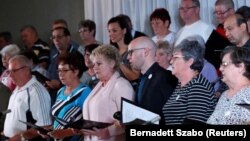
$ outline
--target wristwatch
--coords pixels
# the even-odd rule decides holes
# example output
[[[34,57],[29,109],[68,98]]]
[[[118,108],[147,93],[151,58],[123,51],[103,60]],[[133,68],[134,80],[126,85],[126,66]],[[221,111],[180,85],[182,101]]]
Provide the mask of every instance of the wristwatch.
[[[26,140],[23,135],[22,133],[20,134],[21,140],[22,141],[26,141]]]

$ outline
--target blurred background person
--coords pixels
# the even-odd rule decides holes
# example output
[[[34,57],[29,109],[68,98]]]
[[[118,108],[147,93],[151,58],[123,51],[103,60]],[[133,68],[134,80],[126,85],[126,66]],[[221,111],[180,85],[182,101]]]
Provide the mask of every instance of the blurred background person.
[[[136,87],[137,83],[137,80],[139,76],[139,72],[131,68],[131,67],[127,59],[128,53],[128,44],[132,41],[132,37],[126,20],[122,17],[117,16],[112,18],[108,21],[108,29],[109,35],[111,42],[111,44],[118,48],[119,54],[121,56],[120,65],[120,74],[125,78],[130,81],[133,86]]]
[[[196,124],[205,123],[213,111],[216,103],[214,95],[214,90],[210,82],[200,73],[202,69],[204,64],[204,60],[202,52],[202,48],[197,41],[193,41],[183,40],[179,45],[174,48],[173,55],[171,62],[173,70],[172,69],[172,74],[178,78],[179,82],[169,99],[162,108],[165,120],[165,125],[189,124]]]
[[[32,64],[31,63],[32,67],[32,74],[35,75],[39,82],[43,84],[46,83],[44,82],[48,80],[43,80],[39,81],[39,80],[43,78],[39,78],[37,77],[42,77],[42,76],[48,79],[49,77],[49,75],[47,69],[45,69],[39,65],[39,61],[37,57],[33,51],[27,50],[26,51],[22,51],[20,54],[25,56],[30,60]],[[36,74],[38,73],[41,75]]]
[[[85,46],[84,61],[85,64],[88,69],[85,71],[83,73],[80,79],[81,82],[85,84],[86,84],[93,89],[95,86],[99,81],[99,80],[96,76],[94,70],[94,65],[91,59],[90,60],[90,56],[93,50],[99,46],[99,44],[92,44]]]
[[[35,27],[31,25],[26,25],[22,27],[20,31],[21,39],[25,47],[25,49],[30,50],[31,50],[35,53],[38,58],[39,62],[39,65],[45,69],[48,69],[48,67],[50,63],[50,49],[48,43],[45,42],[40,39],[37,31]]]
[[[147,36],[145,33],[138,31],[133,28],[133,25],[131,20],[129,16],[124,14],[120,14],[116,17],[121,17],[125,19],[127,22],[131,35],[133,39],[134,39],[141,36]]]
[[[84,133],[85,141],[93,140],[98,140],[109,141],[118,140],[120,141],[125,140],[125,131],[118,121],[114,119],[113,114],[116,112],[122,110],[120,109],[121,101],[121,97],[128,99],[133,101],[134,97],[134,93],[133,89],[131,85],[127,80],[120,76],[118,71],[119,67],[119,59],[120,57],[117,49],[110,45],[102,45],[95,49],[92,53],[93,56],[94,70],[98,79],[100,80],[99,82],[92,91],[84,103],[83,108],[83,119],[111,123],[115,123],[110,126],[106,128],[100,129],[96,129],[90,130],[82,129],[83,133]]]
[[[203,38],[206,43],[208,39],[212,32],[215,28],[213,25],[206,23],[200,19],[200,1],[198,0],[181,0],[180,6],[179,9],[179,13],[182,21],[183,21],[185,25],[177,32],[176,37],[175,45],[173,46],[176,46],[183,40],[187,37],[193,35],[199,35]]]
[[[216,30],[219,34],[225,38],[227,38],[225,34],[224,25],[223,25],[226,18],[235,13],[234,7],[234,3],[233,0],[216,0],[215,5],[214,12],[216,19],[218,23]]]
[[[250,91],[250,53],[249,49],[245,48],[238,48],[235,46],[230,46],[225,48],[221,55],[222,61],[220,69],[222,73],[222,81],[226,83],[229,89],[223,92],[219,100],[213,113],[210,117],[207,122],[208,124],[223,125],[250,125],[250,113],[249,109],[246,109],[236,104],[246,104],[244,103],[250,104],[250,99],[249,95]]]
[[[238,10],[237,8],[236,14],[240,14],[246,21],[248,26],[248,32],[250,35],[250,7],[248,6],[244,6],[240,7]]]
[[[102,44],[101,42],[96,40],[95,38],[96,32],[96,25],[94,21],[87,19],[86,20],[80,21],[79,26],[79,30],[78,30],[80,38],[82,42],[83,43],[79,46],[78,51],[84,55],[85,46],[92,44]]]
[[[6,68],[2,74],[1,73],[0,79],[1,83],[2,83],[10,89],[10,91],[13,91],[14,90],[16,86],[13,81],[11,77],[10,76],[10,71],[9,73],[8,68],[10,58],[11,58],[16,55],[20,53],[20,48],[15,44],[9,44],[11,45],[7,45],[6,47],[2,49],[0,53],[1,53],[2,57],[2,62],[4,67],[7,68],[7,70]]]
[[[150,20],[151,26],[155,35],[152,39],[156,44],[159,41],[168,41],[171,46],[174,44],[176,34],[173,32],[169,30],[169,29],[171,22],[171,18],[168,12],[165,8],[158,8],[153,11],[150,16]]]
[[[226,34],[227,37],[230,42],[238,47],[246,47],[250,48],[250,36],[248,32],[248,27],[246,19],[241,15],[239,14],[233,14],[226,19],[224,23],[224,27]]]
[[[172,57],[172,53],[173,49],[168,42],[169,41],[159,41],[157,44],[156,57],[155,55],[156,61],[159,65],[165,69],[170,70],[168,71],[172,71],[172,67],[170,63]]]
[[[12,44],[12,34],[8,31],[4,31],[0,32],[0,51],[6,46],[10,44]],[[2,72],[6,69],[3,65],[1,60],[0,62],[0,74],[2,74]],[[0,53],[0,59],[2,60],[2,56]]]

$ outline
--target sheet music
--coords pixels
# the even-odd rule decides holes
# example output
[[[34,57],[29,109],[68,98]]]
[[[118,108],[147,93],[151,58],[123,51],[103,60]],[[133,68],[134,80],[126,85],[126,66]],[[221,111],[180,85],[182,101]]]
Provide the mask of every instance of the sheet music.
[[[135,120],[144,120],[145,122],[144,124],[150,123],[159,124],[160,117],[159,115],[147,110],[137,106],[131,103],[126,100],[122,99],[122,122],[125,124],[129,122],[131,122]]]

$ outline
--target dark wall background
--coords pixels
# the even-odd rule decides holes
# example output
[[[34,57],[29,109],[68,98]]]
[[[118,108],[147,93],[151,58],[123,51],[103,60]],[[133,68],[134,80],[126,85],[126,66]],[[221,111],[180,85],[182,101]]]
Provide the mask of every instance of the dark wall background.
[[[33,25],[37,28],[39,36],[46,42],[50,42],[49,38],[50,34],[51,25],[55,19],[61,18],[65,19],[68,23],[69,29],[71,32],[73,40],[79,41],[78,33],[77,32],[78,28],[78,24],[80,20],[84,19],[84,9],[83,0],[1,0],[0,3],[0,31],[9,31],[12,33],[14,42],[21,46],[20,38],[20,34],[19,32],[21,27],[27,24]]]

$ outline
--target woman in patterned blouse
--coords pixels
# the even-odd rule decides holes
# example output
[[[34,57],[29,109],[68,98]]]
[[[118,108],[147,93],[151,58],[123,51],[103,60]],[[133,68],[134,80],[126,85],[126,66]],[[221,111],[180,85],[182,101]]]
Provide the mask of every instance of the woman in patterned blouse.
[[[229,89],[223,92],[213,113],[210,117],[207,122],[208,124],[223,125],[243,125],[250,124],[250,113],[249,109],[247,109],[236,104],[246,104],[246,103],[250,104],[250,50],[246,48],[239,48],[235,46],[230,46],[225,49],[221,54],[222,58],[222,63],[220,67],[220,71],[222,72],[222,81],[226,83]]]

